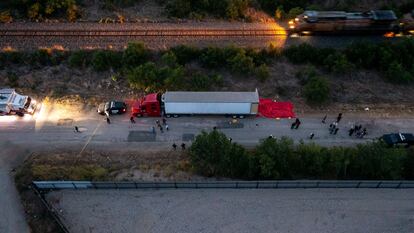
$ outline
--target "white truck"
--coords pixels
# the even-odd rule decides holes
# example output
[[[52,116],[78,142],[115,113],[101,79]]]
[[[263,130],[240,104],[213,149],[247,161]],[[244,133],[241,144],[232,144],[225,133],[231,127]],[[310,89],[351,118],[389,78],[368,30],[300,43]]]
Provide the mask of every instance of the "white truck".
[[[33,115],[36,111],[38,107],[38,103],[33,99],[31,97],[18,94],[15,90],[16,89],[3,88],[5,89],[0,89],[0,115],[13,115],[24,116],[25,114],[29,114]]]

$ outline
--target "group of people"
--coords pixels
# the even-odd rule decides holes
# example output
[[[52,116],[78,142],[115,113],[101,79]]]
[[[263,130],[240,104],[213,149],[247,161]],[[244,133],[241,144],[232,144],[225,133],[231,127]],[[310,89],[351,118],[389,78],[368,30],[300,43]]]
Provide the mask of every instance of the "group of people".
[[[367,134],[367,130],[366,128],[362,128],[362,125],[360,125],[354,126],[356,125],[352,126],[349,130],[349,136],[353,136],[354,135],[358,138],[362,138]]]
[[[162,134],[164,132],[164,128],[165,126],[165,130],[168,131],[169,131],[169,124],[168,126],[167,122],[165,118],[162,118],[162,125],[159,120],[156,120],[156,124]],[[153,133],[155,133],[155,129],[156,128],[152,127],[153,131],[152,129]]]
[[[329,126],[329,130],[330,134],[336,135],[337,134],[339,130],[338,125],[342,118],[342,113],[339,113],[336,119],[336,121],[332,122]],[[325,125],[327,116],[326,114],[324,118],[323,117],[322,123],[324,123]]]
[[[187,144],[183,143],[181,145],[182,150],[185,150],[186,149],[186,145]],[[174,151],[175,150],[177,149],[177,146],[174,142],[172,146]]]

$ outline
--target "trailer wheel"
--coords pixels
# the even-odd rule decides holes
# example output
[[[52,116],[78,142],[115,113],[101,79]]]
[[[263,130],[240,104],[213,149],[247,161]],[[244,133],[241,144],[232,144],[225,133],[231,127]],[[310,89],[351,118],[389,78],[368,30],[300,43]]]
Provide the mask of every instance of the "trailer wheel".
[[[167,119],[168,118],[171,118],[171,115],[170,114],[166,114]]]
[[[178,114],[174,114],[173,116],[174,118],[178,118],[180,116]]]
[[[16,112],[16,115],[20,117],[24,117],[24,113],[20,112]]]
[[[244,119],[246,117],[244,115],[240,115],[239,117],[240,119]]]

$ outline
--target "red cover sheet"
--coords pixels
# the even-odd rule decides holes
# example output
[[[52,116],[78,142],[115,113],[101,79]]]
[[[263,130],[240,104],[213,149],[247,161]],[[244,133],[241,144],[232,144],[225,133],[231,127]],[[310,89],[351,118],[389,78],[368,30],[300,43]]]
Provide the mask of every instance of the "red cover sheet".
[[[276,102],[271,99],[264,99],[260,98],[259,101],[258,115],[263,117],[270,118],[294,118],[295,116],[293,109],[294,108],[292,103],[290,102]]]

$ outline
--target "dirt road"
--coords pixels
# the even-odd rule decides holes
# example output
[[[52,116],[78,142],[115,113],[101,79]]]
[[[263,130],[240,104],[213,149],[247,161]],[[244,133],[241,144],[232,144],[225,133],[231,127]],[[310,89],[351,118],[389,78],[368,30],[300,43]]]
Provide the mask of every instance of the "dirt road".
[[[73,233],[88,232],[152,232],[156,233],[169,232],[227,232],[284,232],[309,233],[332,232],[343,233],[390,232],[408,233],[414,231],[414,211],[412,207],[414,200],[414,190],[332,189],[255,190],[248,190],[209,189],[205,190],[66,190],[49,193],[48,199],[60,210],[66,224]]]

